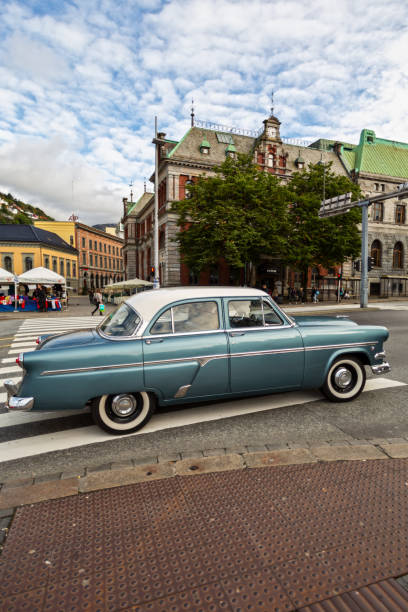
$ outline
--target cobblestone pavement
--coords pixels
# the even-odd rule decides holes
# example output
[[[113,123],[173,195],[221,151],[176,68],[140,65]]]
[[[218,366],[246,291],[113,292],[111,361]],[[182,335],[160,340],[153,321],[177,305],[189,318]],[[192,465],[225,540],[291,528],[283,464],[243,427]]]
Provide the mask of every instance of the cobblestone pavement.
[[[225,454],[214,448],[201,457],[172,458],[145,465],[117,464],[49,480],[6,483],[0,492],[2,531],[8,533],[0,563],[0,610],[151,610],[155,611],[208,610],[294,610],[337,597],[344,607],[344,597],[356,598],[364,586],[368,601],[379,597],[383,610],[408,610],[408,594],[400,577],[408,573],[408,458],[408,445],[407,440],[378,440],[374,443],[334,445]],[[372,609],[354,606],[353,610]]]

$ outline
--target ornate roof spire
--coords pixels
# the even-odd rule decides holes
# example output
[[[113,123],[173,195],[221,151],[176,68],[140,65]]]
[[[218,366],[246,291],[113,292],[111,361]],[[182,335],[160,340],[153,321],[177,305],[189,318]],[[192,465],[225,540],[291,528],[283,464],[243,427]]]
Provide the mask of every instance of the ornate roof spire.
[[[272,89],[271,96],[271,118],[274,114],[274,92]]]
[[[192,98],[191,105],[192,103],[191,110],[191,127],[194,127],[194,101]]]

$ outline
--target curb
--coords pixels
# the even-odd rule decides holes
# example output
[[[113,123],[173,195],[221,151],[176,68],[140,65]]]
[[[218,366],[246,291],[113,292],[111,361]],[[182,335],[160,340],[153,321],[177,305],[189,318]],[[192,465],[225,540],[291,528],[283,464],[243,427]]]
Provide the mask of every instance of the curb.
[[[106,466],[74,472],[58,475],[43,476],[38,479],[28,479],[5,482],[0,491],[0,511],[4,512],[19,506],[110,488],[178,476],[185,476],[232,470],[320,463],[324,462],[349,461],[387,460],[408,458],[408,442],[389,443],[385,440],[378,443],[367,443],[348,445],[316,445],[309,448],[281,449],[268,451],[242,452],[231,452],[227,454],[213,454],[209,456],[196,456],[179,459],[168,459],[158,463],[147,463],[138,465],[116,464],[110,469]]]

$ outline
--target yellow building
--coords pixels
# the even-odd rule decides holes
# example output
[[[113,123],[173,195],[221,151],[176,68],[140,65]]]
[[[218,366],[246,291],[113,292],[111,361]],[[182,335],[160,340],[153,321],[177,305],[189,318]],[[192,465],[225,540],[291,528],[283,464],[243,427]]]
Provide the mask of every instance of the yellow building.
[[[18,275],[30,269],[42,266],[58,273],[65,277],[68,285],[77,290],[78,286],[78,250],[72,246],[55,233],[31,225],[5,224],[0,224],[0,249],[1,267]],[[71,235],[67,232],[69,242]],[[73,237],[75,242],[75,231]]]
[[[75,248],[79,248],[76,242],[76,223],[72,221],[34,221],[34,226],[40,228],[49,232],[53,232],[59,236],[69,245]]]

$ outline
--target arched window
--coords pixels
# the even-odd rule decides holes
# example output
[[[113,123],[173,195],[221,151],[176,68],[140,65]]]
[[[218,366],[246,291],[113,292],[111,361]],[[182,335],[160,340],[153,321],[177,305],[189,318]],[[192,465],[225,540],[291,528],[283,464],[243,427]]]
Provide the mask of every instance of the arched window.
[[[397,242],[394,247],[393,252],[393,268],[403,268],[403,246],[401,242]]]
[[[6,256],[4,259],[4,264],[5,268],[8,272],[12,272],[12,259],[10,256]]]
[[[31,257],[26,257],[25,260],[25,271],[31,270],[33,267],[33,262]]]
[[[373,265],[376,267],[381,267],[382,263],[381,264],[382,258],[382,246],[380,241],[378,240],[374,240],[371,246],[371,256],[373,259]]]

